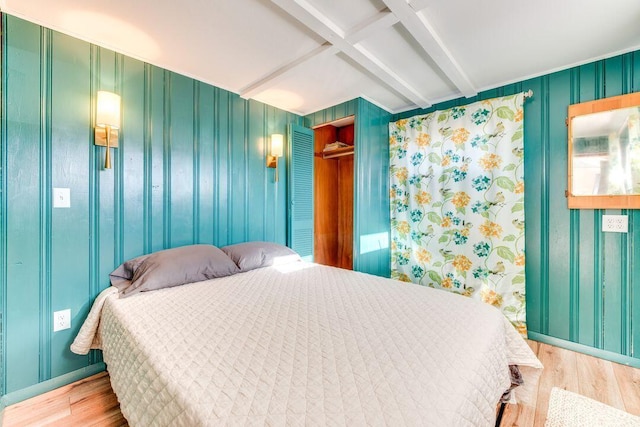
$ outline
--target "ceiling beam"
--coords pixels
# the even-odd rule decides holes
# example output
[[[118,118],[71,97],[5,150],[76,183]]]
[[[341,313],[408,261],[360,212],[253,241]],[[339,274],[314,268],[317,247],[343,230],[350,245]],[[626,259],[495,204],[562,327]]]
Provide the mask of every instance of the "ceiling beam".
[[[382,30],[389,28],[399,22],[399,18],[387,9],[375,15],[370,19],[365,21],[348,31],[345,37],[346,41],[351,44],[356,44]]]
[[[413,0],[409,2],[409,4],[414,11],[418,12],[427,7],[429,3],[430,3],[434,0]]]
[[[464,96],[471,97],[476,95],[477,91],[469,79],[426,18],[422,13],[417,13],[406,0],[382,0],[386,5],[400,20],[402,24],[416,40],[435,63],[444,73],[449,80],[453,83]],[[415,6],[419,7],[423,2],[417,1]]]
[[[409,100],[421,108],[426,108],[432,104],[399,76],[392,71],[373,55],[357,44],[347,40],[348,35],[334,22],[306,0],[270,0],[311,30],[330,43],[351,59],[403,97]],[[380,12],[384,15],[379,22],[374,18],[372,25],[387,24],[393,20],[386,15],[389,12]],[[351,32],[351,36],[356,39],[358,34],[367,34],[366,28],[357,28],[355,32]]]
[[[248,99],[274,86],[286,76],[289,72],[311,59],[324,55],[332,55],[340,51],[334,46],[327,42],[304,55],[281,67],[264,77],[252,83],[241,90],[240,95],[243,98]]]

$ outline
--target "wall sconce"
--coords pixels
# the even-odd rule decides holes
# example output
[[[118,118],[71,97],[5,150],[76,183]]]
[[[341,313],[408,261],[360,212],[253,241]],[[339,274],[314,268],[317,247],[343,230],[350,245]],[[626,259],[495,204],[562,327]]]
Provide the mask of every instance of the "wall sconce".
[[[110,169],[111,165],[110,148],[118,148],[118,131],[120,127],[120,103],[121,99],[119,95],[105,91],[97,91],[96,123],[94,144],[100,146],[106,146],[105,169]]]
[[[270,148],[269,152],[267,156],[266,165],[269,168],[275,168],[275,182],[279,181],[278,180],[278,171],[277,167],[278,163],[278,158],[283,156],[283,139],[284,139],[282,134],[272,134]]]

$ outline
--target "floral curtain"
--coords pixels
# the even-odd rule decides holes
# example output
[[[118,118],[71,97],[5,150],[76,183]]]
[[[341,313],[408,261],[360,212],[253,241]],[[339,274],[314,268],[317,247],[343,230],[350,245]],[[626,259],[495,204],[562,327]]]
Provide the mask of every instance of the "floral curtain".
[[[524,227],[523,98],[521,94],[493,99],[401,120],[390,124],[390,142],[392,277],[454,292],[484,301],[499,308],[522,334],[526,334]]]

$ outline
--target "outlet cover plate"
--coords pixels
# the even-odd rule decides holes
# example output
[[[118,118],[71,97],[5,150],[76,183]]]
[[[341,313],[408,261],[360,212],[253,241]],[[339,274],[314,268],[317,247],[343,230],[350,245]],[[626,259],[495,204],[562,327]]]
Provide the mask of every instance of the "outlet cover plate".
[[[57,311],[53,313],[53,332],[55,332],[71,328],[71,311],[72,310],[68,309]]]
[[[628,215],[602,215],[602,232],[609,232],[628,233]]]

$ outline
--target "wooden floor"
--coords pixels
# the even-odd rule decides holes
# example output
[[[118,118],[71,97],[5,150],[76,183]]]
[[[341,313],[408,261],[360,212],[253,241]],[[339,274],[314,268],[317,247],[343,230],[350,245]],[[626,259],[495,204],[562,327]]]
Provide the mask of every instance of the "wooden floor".
[[[545,367],[538,386],[536,406],[508,405],[501,424],[502,427],[513,426],[544,426],[551,388],[558,387],[578,393],[635,415],[640,415],[640,370],[551,346],[530,341],[529,344]],[[82,426],[127,426],[126,420],[122,417],[117,400],[111,389],[107,373],[101,373],[91,377],[9,407],[5,410],[3,426],[63,426],[67,427]]]
[[[107,372],[103,372],[98,374],[6,408],[2,426],[13,426],[17,427],[38,426],[82,427],[87,426],[124,426],[128,425],[121,413],[118,401],[111,388]]]
[[[546,419],[550,394],[553,387],[563,388],[625,411],[635,415],[640,415],[640,370],[545,344],[529,341],[529,345],[545,367],[539,380],[536,407],[519,405],[507,405],[500,427],[515,426],[526,426],[543,427]]]

